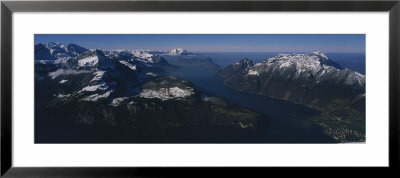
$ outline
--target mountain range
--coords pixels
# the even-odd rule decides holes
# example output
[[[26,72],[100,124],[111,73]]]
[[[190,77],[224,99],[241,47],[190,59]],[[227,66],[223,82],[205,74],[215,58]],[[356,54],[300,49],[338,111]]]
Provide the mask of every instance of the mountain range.
[[[123,49],[109,50],[90,49],[74,44],[65,44],[54,42],[43,44],[35,44],[35,117],[39,120],[47,121],[55,118],[65,121],[90,125],[103,125],[117,127],[125,127],[150,131],[161,131],[179,128],[200,128],[219,127],[250,130],[267,129],[268,117],[254,111],[229,102],[221,98],[209,94],[195,87],[192,82],[170,75],[171,71],[176,71],[182,68],[210,68],[225,80],[223,84],[238,91],[271,97],[307,106],[321,112],[321,114],[311,119],[323,128],[328,135],[340,142],[359,141],[365,141],[365,75],[359,73],[343,67],[333,61],[323,53],[319,52],[305,53],[280,54],[258,63],[246,58],[232,64],[221,70],[208,56],[188,52],[180,47],[169,51],[136,49],[130,50]]]
[[[313,119],[323,127],[325,127],[328,133],[339,141],[348,140],[361,141],[365,139],[365,75],[359,73],[348,69],[344,68],[330,59],[324,54],[320,52],[312,52],[314,53],[296,54],[279,54],[262,62],[256,63],[246,58],[229,66],[217,73],[225,79],[224,84],[232,88],[244,92],[257,94],[285,100],[304,105],[322,111],[322,116]]]
[[[49,121],[59,120],[90,125],[104,125],[116,127],[126,127],[143,130],[160,132],[175,128],[198,127],[202,128],[213,127],[224,127],[240,129],[257,129],[263,121],[267,120],[266,116],[236,105],[217,97],[210,95],[199,90],[189,81],[167,75],[165,71],[174,70],[180,67],[170,64],[162,55],[188,55],[186,51],[181,49],[173,50],[172,54],[158,51],[138,50],[108,50],[88,49],[74,44],[48,43],[35,45],[35,116],[37,123],[45,123]]]

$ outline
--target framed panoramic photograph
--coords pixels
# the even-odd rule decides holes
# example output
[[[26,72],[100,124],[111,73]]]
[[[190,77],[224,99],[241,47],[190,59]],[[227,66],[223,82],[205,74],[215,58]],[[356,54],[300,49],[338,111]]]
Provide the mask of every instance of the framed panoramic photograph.
[[[183,170],[208,175],[210,170],[235,173],[245,167],[267,168],[272,171],[271,167],[352,167],[362,168],[377,167],[387,171],[399,167],[399,85],[399,32],[400,8],[399,1],[182,1],[2,1],[1,9],[1,174],[5,176],[97,177],[158,176],[183,174]]]

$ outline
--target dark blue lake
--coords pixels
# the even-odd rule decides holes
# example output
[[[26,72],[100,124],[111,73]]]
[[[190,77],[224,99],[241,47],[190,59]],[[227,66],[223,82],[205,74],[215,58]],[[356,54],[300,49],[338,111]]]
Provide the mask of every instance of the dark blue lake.
[[[202,68],[185,68],[170,74],[191,81],[200,90],[208,94],[220,97],[228,101],[267,115],[270,120],[269,125],[262,134],[256,135],[256,136],[261,138],[257,140],[265,143],[326,143],[335,142],[333,139],[324,134],[322,129],[311,120],[312,116],[319,114],[319,112],[304,106],[273,98],[240,92],[227,87],[223,83],[223,79],[215,75],[215,71],[209,70]]]

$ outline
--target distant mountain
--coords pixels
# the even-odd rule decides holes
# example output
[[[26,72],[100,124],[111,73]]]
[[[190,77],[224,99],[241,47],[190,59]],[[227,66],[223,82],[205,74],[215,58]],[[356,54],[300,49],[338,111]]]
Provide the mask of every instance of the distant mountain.
[[[219,66],[213,62],[211,58],[206,56],[187,52],[187,51],[181,48],[177,48],[172,50],[168,52],[159,50],[160,51],[152,50],[111,50],[105,51],[106,56],[121,61],[126,61],[123,63],[128,63],[132,66],[140,65],[144,66],[150,66],[154,71],[157,67],[161,70],[176,70],[176,67],[204,67],[211,68],[216,70],[219,69]]]
[[[195,67],[207,68],[215,70],[215,71],[219,69],[219,66],[213,62],[213,61],[210,57],[202,55],[192,54],[190,55],[165,55],[163,56],[170,64],[181,67]]]
[[[325,119],[330,118],[339,118],[349,126],[353,131],[356,130],[358,135],[355,139],[362,139],[365,132],[365,75],[359,73],[342,67],[328,58],[324,53],[317,52],[306,54],[279,54],[260,63],[255,63],[248,59],[244,59],[225,68],[218,73],[220,76],[225,78],[225,84],[230,87],[240,91],[268,96],[286,100],[308,106],[322,111],[328,115]],[[318,122],[326,124],[327,120]],[[340,140],[342,136],[335,135]],[[351,133],[346,136],[350,137]],[[350,138],[342,138],[348,140]]]
[[[49,42],[50,43],[42,44],[36,44],[35,47],[35,61],[45,60],[57,60],[55,59],[61,60],[65,60],[72,57],[75,57],[88,51],[89,50],[78,45],[72,43],[66,45],[61,43]]]
[[[177,49],[173,49],[167,53],[170,55],[185,55],[189,54],[187,51],[181,48],[175,48]]]
[[[34,54],[35,60],[55,60],[56,58],[56,57],[52,55],[50,49],[47,48],[46,45],[42,44],[38,44],[34,47],[35,49]]]
[[[176,70],[177,66],[172,65],[166,61],[164,57],[158,54],[150,54],[145,51],[141,50],[111,50],[109,51],[105,51],[105,55],[110,58],[120,62],[122,64],[134,70],[143,78],[154,75],[164,74],[166,72],[170,70]]]

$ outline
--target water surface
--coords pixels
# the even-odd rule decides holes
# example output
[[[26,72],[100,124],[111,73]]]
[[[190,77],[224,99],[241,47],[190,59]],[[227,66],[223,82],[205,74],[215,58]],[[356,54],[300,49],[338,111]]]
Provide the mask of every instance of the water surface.
[[[334,142],[334,140],[323,133],[323,129],[313,122],[310,118],[320,113],[319,112],[310,108],[304,106],[281,100],[259,95],[245,93],[234,90],[228,87],[223,84],[223,79],[217,76],[213,70],[202,68],[184,68],[169,74],[174,75],[190,81],[200,90],[208,94],[222,98],[228,101],[264,114],[268,116],[269,120],[269,126],[260,134],[255,136],[262,138],[260,142],[269,143],[327,143]]]

